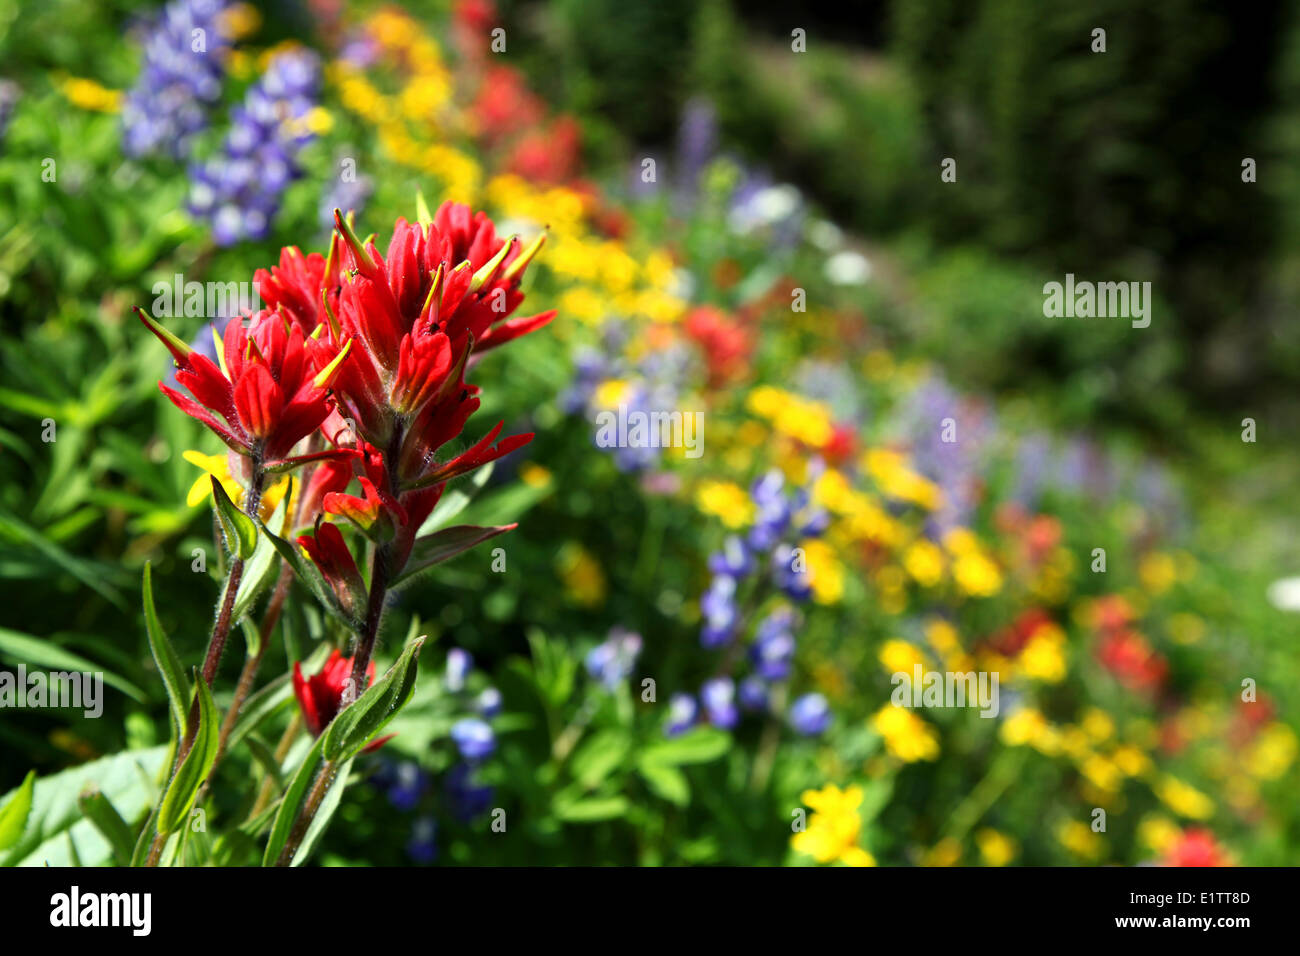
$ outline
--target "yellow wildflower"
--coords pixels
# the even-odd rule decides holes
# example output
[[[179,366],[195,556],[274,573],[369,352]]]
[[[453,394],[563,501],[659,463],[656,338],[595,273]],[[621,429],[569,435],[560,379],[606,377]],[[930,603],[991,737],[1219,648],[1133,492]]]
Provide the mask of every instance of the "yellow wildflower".
[[[592,554],[576,542],[570,542],[557,554],[557,568],[564,586],[566,597],[573,603],[587,607],[597,607],[604,602],[606,594],[606,578],[599,564]]]
[[[1064,632],[1055,624],[1047,624],[1038,628],[1020,654],[1019,663],[1026,676],[1049,683],[1057,683],[1066,675],[1066,662],[1065,658],[1066,640]]]
[[[1171,776],[1166,776],[1154,787],[1156,795],[1163,803],[1180,816],[1201,821],[1208,818],[1214,813],[1214,803],[1210,798],[1193,787]]]
[[[70,103],[79,108],[98,112],[113,113],[120,112],[124,96],[122,91],[107,88],[89,79],[74,77],[68,77],[61,82],[61,90]]]
[[[1097,859],[1102,853],[1101,837],[1089,825],[1077,820],[1062,821],[1057,828],[1056,834],[1060,843],[1077,856],[1089,860]]]
[[[994,867],[1005,866],[1013,860],[1018,852],[1018,844],[1014,839],[1000,832],[990,828],[982,828],[975,833],[975,841],[981,855],[987,865]]]
[[[844,568],[829,545],[825,541],[814,539],[806,542],[802,545],[809,573],[813,599],[816,603],[825,605],[834,604],[842,598],[844,587]]]
[[[797,852],[809,855],[820,863],[831,863],[848,857],[849,865],[863,865],[861,855],[851,852],[856,849],[861,827],[859,809],[863,796],[863,790],[855,785],[843,790],[834,785],[828,785],[821,790],[807,790],[801,796],[801,800],[813,811],[804,830],[795,834],[791,841],[791,847]]]
[[[925,657],[923,653],[915,644],[899,639],[886,640],[878,654],[878,660],[889,674],[904,673],[910,676],[914,674],[914,667],[918,664],[925,665]]]
[[[903,565],[910,575],[920,584],[925,587],[934,587],[943,577],[943,554],[940,548],[928,540],[919,539],[908,547],[902,558]]]
[[[746,491],[735,483],[715,480],[706,480],[699,485],[696,492],[696,505],[702,512],[719,518],[726,527],[733,529],[739,529],[747,526],[752,520],[754,505]]]
[[[883,706],[872,718],[872,725],[884,739],[886,747],[890,754],[905,762],[936,759],[939,753],[939,745],[936,733],[926,722],[905,708],[897,707],[891,703]]]

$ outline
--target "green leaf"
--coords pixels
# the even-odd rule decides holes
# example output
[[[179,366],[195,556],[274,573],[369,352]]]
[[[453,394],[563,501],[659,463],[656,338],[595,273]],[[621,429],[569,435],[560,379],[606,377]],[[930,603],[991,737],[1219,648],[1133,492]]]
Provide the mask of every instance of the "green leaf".
[[[640,763],[642,767],[649,764],[670,765],[682,765],[708,762],[718,758],[728,750],[731,743],[731,736],[720,729],[712,727],[698,727],[678,737],[659,741],[647,747],[641,754]]]
[[[295,867],[304,864],[327,829],[332,818],[340,803],[345,790],[353,761],[349,759],[340,767],[334,784],[326,795],[308,827],[307,831],[292,860],[290,865]]]
[[[259,536],[251,556],[246,562],[232,610],[231,624],[242,619],[270,583],[275,579],[279,567],[276,561],[277,550],[268,536]],[[292,484],[279,503],[270,521],[270,527],[282,527],[286,506],[292,494]],[[250,653],[256,653],[256,648],[250,648]]]
[[[455,482],[445,490],[429,516],[421,526],[418,533],[421,537],[444,526],[463,511],[475,496],[484,486],[494,470],[495,462],[490,462],[473,472],[465,481]]]
[[[325,759],[335,762],[353,757],[392,719],[409,700],[413,692],[418,672],[418,654],[426,638],[422,636],[410,642],[396,662],[381,679],[369,688],[353,703],[336,716],[322,736],[324,743],[322,752]]]
[[[20,786],[0,809],[0,850],[6,850],[18,842],[25,829],[32,804],[36,775],[33,769],[27,775]]]
[[[137,701],[144,701],[148,698],[141,689],[117,674],[106,670],[99,664],[63,649],[48,639],[40,638],[5,629],[0,627],[0,653],[26,663],[50,669],[102,674],[105,683],[120,690]]]
[[[576,751],[572,759],[571,771],[575,779],[588,789],[595,789],[621,764],[631,748],[631,738],[621,730],[606,730],[594,734]]]
[[[215,704],[206,683],[200,679],[196,670],[195,677],[199,698],[199,722],[193,745],[170,782],[160,804],[156,830],[161,834],[171,834],[186,823],[198,792],[215,762],[219,740],[219,725]]]
[[[274,866],[284,848],[308,790],[324,762],[322,754],[324,736],[317,738],[295,773],[279,804],[263,856],[263,866]]]
[[[157,795],[156,775],[163,771],[170,748],[159,746],[143,750],[126,751],[36,780],[32,807],[23,838],[6,853],[0,853],[0,866],[65,866],[70,864],[69,840],[77,849],[77,855],[88,865],[102,865],[112,859],[113,847],[81,811],[77,799],[87,787],[93,785],[112,802],[124,819],[134,821],[147,814]],[[146,847],[152,831],[143,834]]]
[[[153,657],[163,681],[169,700],[173,730],[177,741],[183,736],[186,728],[188,706],[192,691],[176,653],[157,617],[151,582],[151,563],[146,561],[143,574],[143,604],[148,641]]]
[[[212,475],[211,480],[213,490],[214,504],[223,532],[227,548],[235,556],[244,560],[251,558],[255,550],[257,542],[257,526],[252,519],[235,506],[216,477]]]
[[[654,793],[664,799],[680,807],[686,806],[690,799],[690,786],[684,774],[674,766],[667,764],[642,762],[637,770]]]
[[[629,808],[629,802],[623,796],[597,797],[574,801],[560,800],[558,796],[553,808],[559,820],[576,823],[605,821],[622,817]]]
[[[320,605],[351,628],[356,629],[360,622],[356,621],[344,610],[337,597],[314,563],[302,556],[295,545],[273,533],[263,523],[262,533],[270,537],[273,547],[293,570],[298,579],[310,590]]]
[[[397,587],[424,571],[478,545],[483,542],[515,528],[515,524],[484,527],[469,525],[452,526],[417,539],[414,543],[408,563],[402,573],[395,578],[391,585]]]
[[[106,840],[112,848],[114,860],[120,865],[129,865],[135,840],[130,828],[110,801],[94,786],[88,788],[78,797],[78,806],[83,814]]]

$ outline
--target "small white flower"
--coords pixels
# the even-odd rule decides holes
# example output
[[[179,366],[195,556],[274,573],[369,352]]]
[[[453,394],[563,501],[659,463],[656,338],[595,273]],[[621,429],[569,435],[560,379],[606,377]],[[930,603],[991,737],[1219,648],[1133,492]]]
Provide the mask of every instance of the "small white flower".
[[[1267,594],[1268,599],[1273,606],[1282,611],[1295,612],[1300,612],[1300,577],[1291,577],[1277,580],[1270,585]]]
[[[837,285],[861,285],[868,281],[872,273],[871,263],[861,254],[851,250],[844,250],[830,257],[825,263],[825,273],[828,280]]]

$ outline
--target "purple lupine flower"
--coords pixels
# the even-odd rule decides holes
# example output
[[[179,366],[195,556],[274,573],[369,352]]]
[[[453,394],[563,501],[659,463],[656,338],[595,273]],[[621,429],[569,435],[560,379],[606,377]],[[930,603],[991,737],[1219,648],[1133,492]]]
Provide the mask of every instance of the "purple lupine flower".
[[[453,648],[448,651],[446,660],[444,681],[447,691],[458,692],[464,688],[466,679],[473,666],[473,658],[468,652],[460,648]]]
[[[911,443],[912,459],[919,472],[937,484],[942,491],[943,505],[931,518],[926,530],[936,538],[955,527],[968,525],[973,516],[986,457],[985,452],[996,425],[991,414],[981,407],[962,398],[935,372],[906,399],[900,415],[904,432]],[[951,419],[955,427],[955,435],[945,435],[944,419]],[[954,441],[946,441],[945,437],[956,437]]]
[[[798,698],[790,707],[789,718],[791,725],[796,732],[804,736],[819,736],[828,729],[831,719],[829,706],[824,696],[818,693],[809,693]]]
[[[574,378],[561,397],[560,402],[566,413],[573,414],[584,411],[588,406],[596,389],[602,380],[610,377],[610,363],[603,353],[589,348],[580,350],[574,357]]]
[[[1023,507],[1030,510],[1035,510],[1045,485],[1052,456],[1052,448],[1050,440],[1046,434],[1034,433],[1025,437],[1018,445],[1014,459],[1015,483],[1011,498]]]
[[[607,640],[593,648],[585,657],[585,665],[590,676],[610,691],[630,675],[642,645],[641,635],[616,626],[609,633]]]
[[[143,67],[134,87],[128,92],[123,105],[123,149],[131,158],[164,153],[179,161],[189,156],[195,136],[206,127],[210,109],[220,98],[223,74],[222,62],[228,42],[219,26],[226,4],[225,0],[174,0],[165,7],[145,40]]]
[[[802,602],[808,600],[812,595],[811,578],[806,567],[796,568],[797,559],[795,553],[795,548],[787,544],[780,544],[771,552],[771,570],[773,581],[778,588],[791,599]]]
[[[713,575],[724,575],[737,579],[745,577],[754,570],[755,564],[753,556],[746,547],[744,542],[739,536],[731,535],[725,539],[722,550],[711,554],[708,560],[708,568]]]
[[[738,722],[739,715],[735,702],[735,684],[729,677],[716,677],[705,682],[700,691],[700,698],[710,723],[724,729],[733,729]]]
[[[3,140],[14,111],[21,95],[21,91],[18,85],[12,81],[0,79],[0,141]]]
[[[748,538],[749,545],[757,552],[765,552],[774,546],[789,527],[791,516],[789,502],[784,491],[784,478],[778,470],[773,469],[756,480],[751,487],[751,497],[756,507],[756,516]]]
[[[686,693],[676,693],[669,699],[669,714],[664,730],[665,736],[672,737],[677,736],[689,729],[696,721],[698,713],[698,707],[694,697]]]
[[[304,121],[315,105],[320,79],[319,56],[306,48],[282,51],[272,59],[261,79],[248,91],[243,104],[232,111],[232,121],[220,154],[191,168],[190,213],[210,222],[215,243],[225,246],[242,240],[266,238],[289,183],[301,174],[296,158],[302,147],[314,137]]]
[[[475,779],[476,766],[469,763],[461,763],[454,766],[447,774],[444,787],[453,815],[462,822],[468,822],[490,808],[494,793],[494,788],[480,783]]]
[[[495,736],[489,724],[478,718],[471,718],[458,719],[451,727],[450,736],[464,759],[470,761],[477,761],[489,757],[495,750]]]
[[[711,102],[703,98],[693,98],[685,106],[678,131],[675,184],[678,207],[688,208],[697,195],[700,176],[716,152],[718,140],[716,111]]]
[[[501,712],[503,700],[501,692],[496,687],[487,687],[477,695],[474,701],[474,707],[483,718],[490,718],[496,716]]]
[[[762,679],[768,681],[778,681],[786,679],[789,675],[796,647],[794,632],[797,625],[797,616],[792,608],[783,605],[770,612],[756,627],[754,642],[750,649],[750,656],[755,670]]]
[[[739,619],[739,611],[735,602],[736,588],[736,579],[726,575],[720,575],[713,578],[707,591],[702,595],[700,604],[704,622],[701,632],[701,644],[706,648],[714,648],[724,645],[733,638]]]
[[[414,761],[404,761],[393,766],[388,780],[387,793],[388,800],[393,807],[404,812],[413,810],[429,787],[429,776]]]
[[[812,501],[812,497],[808,487],[796,489],[790,505],[791,517],[795,535],[800,538],[817,537],[824,533],[829,527],[831,518],[827,511]],[[809,484],[814,483],[820,474],[820,468],[816,474],[810,477]]]
[[[410,838],[406,846],[406,851],[409,857],[416,863],[431,863],[437,858],[436,834],[437,828],[435,819],[431,817],[419,817],[413,824]]]
[[[1115,478],[1113,466],[1103,450],[1087,437],[1075,436],[1070,438],[1061,457],[1056,477],[1060,485],[1067,491],[1094,499],[1103,499],[1113,491]]]
[[[751,675],[740,682],[738,690],[738,697],[741,707],[747,711],[760,713],[769,710],[769,690],[767,685],[761,677]]]

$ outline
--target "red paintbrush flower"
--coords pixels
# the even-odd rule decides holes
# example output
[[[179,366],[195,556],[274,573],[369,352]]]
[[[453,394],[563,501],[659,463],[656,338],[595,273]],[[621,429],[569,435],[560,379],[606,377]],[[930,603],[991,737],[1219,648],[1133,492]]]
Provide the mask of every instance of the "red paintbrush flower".
[[[319,736],[339,712],[341,700],[351,678],[353,659],[344,657],[338,650],[334,650],[319,673],[309,678],[303,678],[300,661],[294,663],[293,684],[295,693],[306,724],[313,736]],[[375,750],[394,735],[389,735],[374,741],[365,748],[366,753]],[[366,687],[374,681],[375,672],[373,660],[366,670]],[[358,697],[366,688],[356,688],[352,698]]]
[[[478,389],[463,380],[472,353],[500,345],[548,323],[555,311],[522,318],[508,318],[525,297],[519,288],[524,272],[544,241],[542,235],[522,251],[516,240],[498,240],[491,219],[460,204],[444,203],[430,222],[421,226],[399,218],[384,258],[373,243],[363,246],[343,218],[336,215],[344,265],[351,277],[340,292],[337,321],[329,336],[309,344],[322,368],[331,350],[356,344],[353,354],[341,362],[333,385],[341,414],[353,422],[360,438],[391,455],[395,492],[425,488],[490,461],[525,443],[532,436],[514,436],[489,449],[499,430],[451,463],[436,462],[439,448],[457,436],[479,404]],[[358,516],[374,519],[373,502],[367,497]]]
[[[338,598],[344,610],[355,620],[364,610],[367,591],[361,574],[337,527],[318,518],[314,535],[300,535],[296,541],[317,567]]]
[[[305,335],[309,335],[319,326],[327,322],[326,300],[330,308],[337,309],[339,287],[341,283],[337,250],[337,235],[331,235],[331,254],[328,259],[318,253],[304,255],[298,247],[286,247],[282,249],[279,264],[268,269],[257,269],[254,279],[259,295],[270,310],[282,310],[299,323]]]
[[[218,365],[179,340],[139,308],[139,319],[170,349],[178,369],[175,379],[191,393],[191,398],[160,382],[159,387],[177,407],[209,427],[234,451],[261,460],[269,470],[283,470],[306,461],[354,455],[350,450],[327,451],[294,459],[285,458],[296,443],[319,427],[330,410],[327,387],[337,363],[317,372],[306,347],[302,327],[283,314],[262,310],[250,318],[247,330],[239,318],[228,322],[223,341],[218,343]]]

